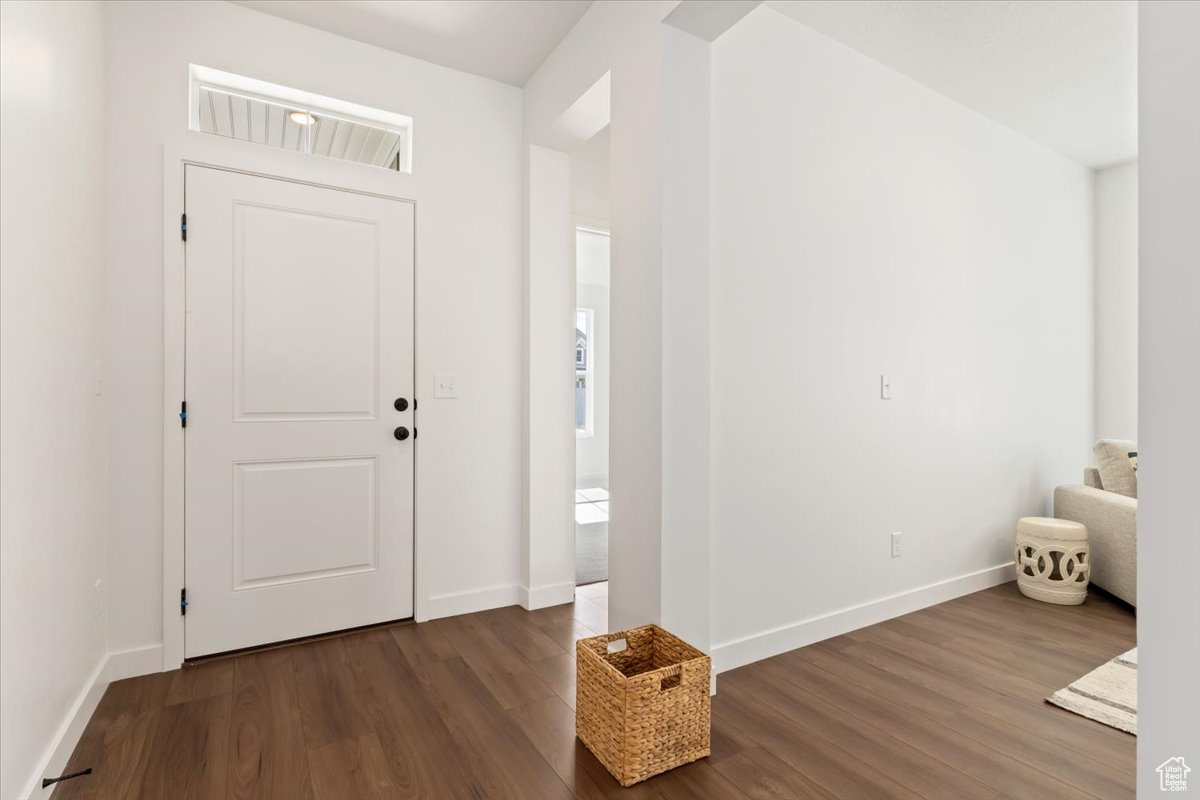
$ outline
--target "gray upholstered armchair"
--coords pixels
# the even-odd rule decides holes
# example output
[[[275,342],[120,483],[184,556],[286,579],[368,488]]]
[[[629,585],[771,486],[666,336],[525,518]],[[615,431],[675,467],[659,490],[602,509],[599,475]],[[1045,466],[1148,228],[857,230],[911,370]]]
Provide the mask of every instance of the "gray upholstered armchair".
[[[1087,527],[1091,559],[1090,582],[1136,607],[1136,519],[1137,499],[1103,489],[1098,469],[1089,466],[1084,472],[1084,485],[1059,486],[1054,493],[1054,517],[1081,523]]]

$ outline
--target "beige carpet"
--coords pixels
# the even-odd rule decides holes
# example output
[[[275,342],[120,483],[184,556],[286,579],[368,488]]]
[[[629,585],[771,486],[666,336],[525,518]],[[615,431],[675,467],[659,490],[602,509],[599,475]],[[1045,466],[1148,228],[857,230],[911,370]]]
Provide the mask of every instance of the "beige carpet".
[[[1068,686],[1054,693],[1047,701],[1075,713],[1129,733],[1137,735],[1137,649],[1134,648],[1099,667]]]
[[[576,547],[575,551],[576,567],[576,585],[580,586],[608,580],[608,522],[585,525],[576,524]]]

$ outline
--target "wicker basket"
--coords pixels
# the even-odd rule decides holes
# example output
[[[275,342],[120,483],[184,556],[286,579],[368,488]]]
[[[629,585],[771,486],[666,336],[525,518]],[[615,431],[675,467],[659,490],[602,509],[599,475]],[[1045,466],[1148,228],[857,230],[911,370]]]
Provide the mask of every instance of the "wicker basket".
[[[711,706],[710,693],[711,658],[655,624],[629,630],[578,640],[577,645],[577,682],[576,727],[578,737],[623,786],[630,786],[660,773],[710,755]],[[608,644],[624,638],[626,649],[609,654]]]

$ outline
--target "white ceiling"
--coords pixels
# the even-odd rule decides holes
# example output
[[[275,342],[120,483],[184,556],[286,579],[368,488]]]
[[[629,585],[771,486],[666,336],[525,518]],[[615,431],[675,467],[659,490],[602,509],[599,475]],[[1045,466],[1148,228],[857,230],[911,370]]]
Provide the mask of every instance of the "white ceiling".
[[[237,4],[406,55],[521,87],[591,5],[592,0],[231,0]]]
[[[769,0],[767,5],[985,115],[1090,167],[1101,167],[1134,159],[1137,155],[1137,13],[1135,0],[976,0]]]

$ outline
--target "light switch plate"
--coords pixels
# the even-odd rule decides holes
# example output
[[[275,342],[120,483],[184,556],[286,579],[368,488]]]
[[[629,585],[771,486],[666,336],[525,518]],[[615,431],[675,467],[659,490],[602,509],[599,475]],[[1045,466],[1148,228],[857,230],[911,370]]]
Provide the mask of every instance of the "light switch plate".
[[[892,399],[892,386],[890,377],[886,374],[881,374],[880,391],[880,396],[882,400],[888,400]]]
[[[435,387],[434,396],[438,399],[453,399],[459,397],[458,388],[458,375],[449,373],[440,373],[435,375]]]
[[[893,532],[891,535],[891,555],[893,559],[901,556],[901,542],[902,532]]]

